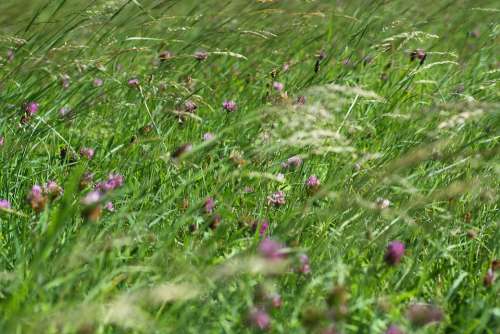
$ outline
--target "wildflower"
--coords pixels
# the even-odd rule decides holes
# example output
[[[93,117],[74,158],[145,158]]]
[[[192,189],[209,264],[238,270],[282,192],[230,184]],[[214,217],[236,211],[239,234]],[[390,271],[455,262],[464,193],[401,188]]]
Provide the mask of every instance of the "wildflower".
[[[281,206],[285,204],[286,203],[285,198],[285,193],[282,191],[278,191],[274,193],[267,197],[267,201],[268,205]]]
[[[275,241],[268,238],[266,238],[260,243],[259,247],[259,251],[262,256],[266,259],[271,260],[278,260],[282,259],[286,256],[285,255],[282,251],[284,247],[285,246],[280,243]]]
[[[234,101],[230,100],[223,102],[223,109],[228,112],[233,112],[237,110],[237,105]]]
[[[425,51],[422,49],[416,49],[410,53],[410,61],[413,61],[417,59],[420,61],[420,65],[424,65],[423,64],[425,61],[427,56]]]
[[[187,101],[186,101],[184,105],[185,109],[185,111],[189,113],[193,113],[197,110],[198,106],[193,101],[189,100]]]
[[[10,50],[7,50],[7,60],[9,63],[14,61],[15,54],[13,50],[12,49],[8,49]]]
[[[285,180],[285,175],[281,173],[278,173],[276,176],[276,180],[279,182],[284,182]]]
[[[82,147],[79,152],[81,156],[85,157],[86,159],[91,160],[94,156],[95,150],[92,148],[86,147]]]
[[[82,176],[80,180],[80,189],[82,189],[88,186],[92,182],[93,178],[93,174],[90,172],[85,172]]]
[[[25,111],[27,115],[27,116],[31,116],[38,112],[39,108],[39,104],[36,102],[35,102],[31,101],[33,102],[28,102],[25,106]]]
[[[136,88],[138,87],[140,83],[138,79],[136,78],[132,78],[128,80],[128,83],[129,87]]]
[[[303,161],[299,156],[293,156],[291,157],[281,164],[282,167],[286,169],[290,168],[294,169],[299,167],[302,165]]]
[[[214,135],[212,133],[208,132],[204,134],[203,135],[203,141],[210,141],[214,139]]]
[[[489,287],[492,286],[495,280],[495,274],[492,268],[489,268],[486,273],[483,279],[483,282],[485,287]]]
[[[290,64],[288,63],[284,63],[282,68],[283,72],[285,72],[289,70],[290,66]]]
[[[107,180],[105,181],[99,182],[96,186],[96,190],[97,190],[104,193],[119,188],[123,185],[124,178],[122,175],[118,174],[110,174]]]
[[[108,201],[104,206],[105,209],[109,212],[114,212],[115,210],[113,203],[110,201]]]
[[[4,199],[0,199],[0,209],[11,209],[11,204],[8,200]]]
[[[271,306],[274,308],[281,308],[283,304],[281,296],[277,293],[275,293],[270,296]]]
[[[71,111],[71,109],[67,107],[63,107],[59,110],[59,114],[63,117],[68,116]]]
[[[388,244],[384,259],[389,265],[396,265],[400,263],[405,251],[405,247],[403,243],[399,241],[393,241]]]
[[[69,88],[70,84],[70,78],[67,74],[63,74],[61,77],[61,84],[64,89],[65,89]]]
[[[204,203],[204,210],[206,214],[212,213],[215,207],[215,200],[211,197],[207,197]]]
[[[3,146],[4,144],[5,139],[4,138],[3,136],[0,136],[0,146]]]
[[[63,193],[63,189],[54,181],[48,181],[45,186],[44,189],[45,195],[46,193],[49,197],[49,198],[53,199],[59,196]]]
[[[90,191],[81,201],[81,203],[86,206],[90,206],[98,204],[100,201],[102,196],[100,192],[98,191]]]
[[[386,331],[385,334],[404,334],[404,332],[398,327],[394,325],[390,325]]]
[[[160,61],[165,61],[169,60],[173,58],[173,54],[169,51],[168,50],[160,52],[159,57]]]
[[[188,143],[184,144],[179,147],[171,154],[174,159],[176,159],[189,152],[192,150],[192,145]]]
[[[269,221],[266,219],[265,219],[261,222],[259,230],[259,234],[261,237],[265,235],[265,234],[268,229],[269,225]]]
[[[382,210],[382,209],[386,209],[390,206],[391,202],[388,199],[380,198],[381,197],[377,198],[376,203],[377,207]]]
[[[267,330],[270,328],[270,324],[271,322],[270,317],[266,312],[265,310],[257,308],[255,308],[250,311],[249,316],[248,318],[251,325],[252,326],[260,330]]]
[[[42,187],[38,185],[34,185],[28,195],[28,201],[30,204],[33,210],[38,213],[42,211],[44,209],[47,202],[47,197],[44,195]]]
[[[98,78],[96,78],[95,80],[94,78],[93,84],[95,87],[99,87],[103,85],[103,83],[104,83],[102,79]]]
[[[311,189],[315,189],[319,187],[320,185],[320,180],[314,175],[312,175],[306,180],[305,184],[307,188]]]
[[[199,61],[205,61],[208,57],[208,53],[205,51],[196,51],[194,54],[194,58]]]
[[[82,212],[85,218],[91,221],[98,221],[102,214],[102,209],[100,203],[102,195],[99,191],[91,191],[80,201],[85,207]]]
[[[278,82],[273,82],[273,87],[276,91],[280,92],[284,89],[284,85],[282,83]]]
[[[300,254],[299,257],[299,261],[300,267],[299,265],[298,271],[303,274],[309,274],[311,271],[310,267],[309,260],[308,256],[305,254]]]
[[[220,225],[222,218],[220,215],[217,214],[213,216],[211,222],[209,226],[212,230],[214,230]]]
[[[416,326],[423,326],[432,323],[440,322],[443,317],[443,313],[441,309],[436,306],[428,304],[420,303],[409,305],[406,315],[412,324]]]

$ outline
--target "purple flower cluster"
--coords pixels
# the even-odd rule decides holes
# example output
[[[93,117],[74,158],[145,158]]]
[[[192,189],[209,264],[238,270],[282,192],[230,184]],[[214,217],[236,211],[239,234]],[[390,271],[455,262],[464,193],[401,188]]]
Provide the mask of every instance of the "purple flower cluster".
[[[286,204],[285,195],[286,194],[282,191],[278,191],[272,194],[267,197],[267,201],[268,205],[278,206],[282,206]]]
[[[0,199],[0,209],[11,209],[11,204],[8,200],[4,199]]]
[[[389,243],[385,254],[384,259],[389,265],[396,265],[400,263],[405,252],[405,247],[403,243],[399,241],[396,240]]]
[[[237,106],[236,102],[231,100],[228,100],[223,102],[223,109],[228,112],[233,112],[237,110]]]

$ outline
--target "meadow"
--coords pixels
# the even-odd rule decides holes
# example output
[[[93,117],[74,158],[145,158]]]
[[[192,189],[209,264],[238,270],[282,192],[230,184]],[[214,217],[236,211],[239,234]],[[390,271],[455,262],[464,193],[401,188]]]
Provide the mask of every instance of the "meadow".
[[[0,333],[50,333],[101,334],[130,333],[500,333],[500,89],[500,5],[495,0],[308,0],[1,0],[0,13]]]

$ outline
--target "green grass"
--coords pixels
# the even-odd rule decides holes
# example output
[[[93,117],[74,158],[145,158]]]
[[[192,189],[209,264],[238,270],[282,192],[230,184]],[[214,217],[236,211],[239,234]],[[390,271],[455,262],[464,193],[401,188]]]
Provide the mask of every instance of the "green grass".
[[[0,148],[0,199],[10,200],[11,209],[0,211],[0,332],[5,333],[231,333],[259,332],[249,324],[248,315],[255,306],[266,310],[271,318],[270,333],[319,333],[333,325],[339,333],[385,333],[391,323],[408,333],[500,333],[500,281],[486,287],[482,282],[492,261],[500,257],[499,199],[500,179],[499,7],[496,1],[395,0],[387,1],[113,0],[2,0],[0,8],[0,134],[5,142]],[[94,183],[115,172],[124,176],[124,186],[107,193],[104,201],[113,201],[115,212],[104,211],[97,221],[86,220],[82,199],[94,186],[78,187],[84,171],[94,173]],[[64,193],[36,214],[26,200],[32,186],[54,180],[64,188]],[[265,218],[270,222],[265,236],[287,245],[285,261],[267,261],[259,255],[259,226]],[[408,318],[407,309],[414,303],[430,303],[443,311],[441,322],[418,327]],[[392,267],[383,261],[388,242],[401,240],[407,248],[400,264]],[[268,206],[267,197],[280,189],[287,195],[285,206]],[[262,304],[262,295],[280,294],[284,305],[278,309]],[[296,154],[305,160],[299,169],[283,169],[281,163]],[[39,112],[22,122],[25,102],[39,102]],[[305,275],[297,271],[301,253],[309,257],[311,272]],[[316,174],[322,183],[317,191],[308,191],[304,181]],[[221,108],[224,100],[236,100],[239,109],[231,114]],[[425,49],[426,62],[410,61],[411,51]],[[207,196],[217,201],[213,214],[202,212]],[[79,156],[82,146],[96,149],[92,161]],[[176,159],[173,152],[187,142],[194,148]],[[182,113],[188,99],[199,107],[193,115]],[[208,52],[208,60],[198,62],[192,55],[200,49]],[[169,49],[175,57],[160,63],[158,53]],[[380,210],[377,200],[388,199],[391,206]],[[62,88],[62,75],[70,76],[69,88]],[[285,84],[282,93],[272,88],[274,81]],[[208,131],[216,137],[206,143],[201,138]],[[139,79],[139,87],[128,87],[131,77]],[[295,105],[298,96],[306,96],[306,105]],[[72,109],[68,116],[59,115],[63,106]],[[99,88],[92,84],[97,77],[105,81]],[[321,50],[326,57],[315,65]],[[15,53],[12,61],[7,58],[8,49]]]

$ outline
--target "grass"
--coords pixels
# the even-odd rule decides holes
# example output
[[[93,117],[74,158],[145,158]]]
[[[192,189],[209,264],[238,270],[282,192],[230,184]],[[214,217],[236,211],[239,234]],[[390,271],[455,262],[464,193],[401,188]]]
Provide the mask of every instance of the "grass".
[[[0,2],[0,135],[5,139],[0,148],[0,198],[10,201],[11,209],[0,209],[0,327],[2,333],[222,333],[259,332],[251,313],[258,309],[270,316],[269,333],[289,333],[385,333],[391,324],[408,333],[500,333],[499,283],[484,284],[485,274],[500,255],[499,202],[499,46],[498,3],[492,0],[288,1],[68,0],[9,0]],[[54,180],[65,190],[36,213],[26,199],[32,186]],[[123,185],[105,193],[98,203],[87,206],[81,200],[112,173],[124,175]],[[388,243],[398,239],[406,246],[400,263],[392,266],[384,260]],[[440,320],[424,325],[415,318],[414,305],[429,303]],[[266,237],[283,245],[277,260],[266,259],[261,246]],[[283,190],[286,203],[280,207],[268,203],[269,195]],[[299,168],[283,168],[282,163],[295,154],[304,160]],[[229,113],[221,107],[225,100],[235,100],[238,110]],[[26,103],[38,102],[38,112],[26,118]],[[320,187],[308,188],[304,182],[312,175],[319,177]],[[79,151],[86,146],[96,151],[92,159],[86,159]],[[410,61],[410,54],[422,48],[426,59]],[[90,185],[79,184],[86,171],[94,175]],[[192,56],[197,51],[206,51],[209,58],[200,62]],[[194,113],[185,112],[187,100],[198,105]],[[283,305],[274,308],[269,304],[279,294]],[[168,49],[173,58],[160,61],[159,54]],[[206,210],[209,196],[215,201],[214,211]],[[110,200],[115,211],[99,210]],[[282,92],[273,88],[275,81],[284,84]],[[210,132],[215,138],[204,142],[203,134]],[[306,97],[305,105],[295,103],[300,95]],[[306,254],[311,272],[304,266]],[[135,77],[139,85],[128,84]]]

